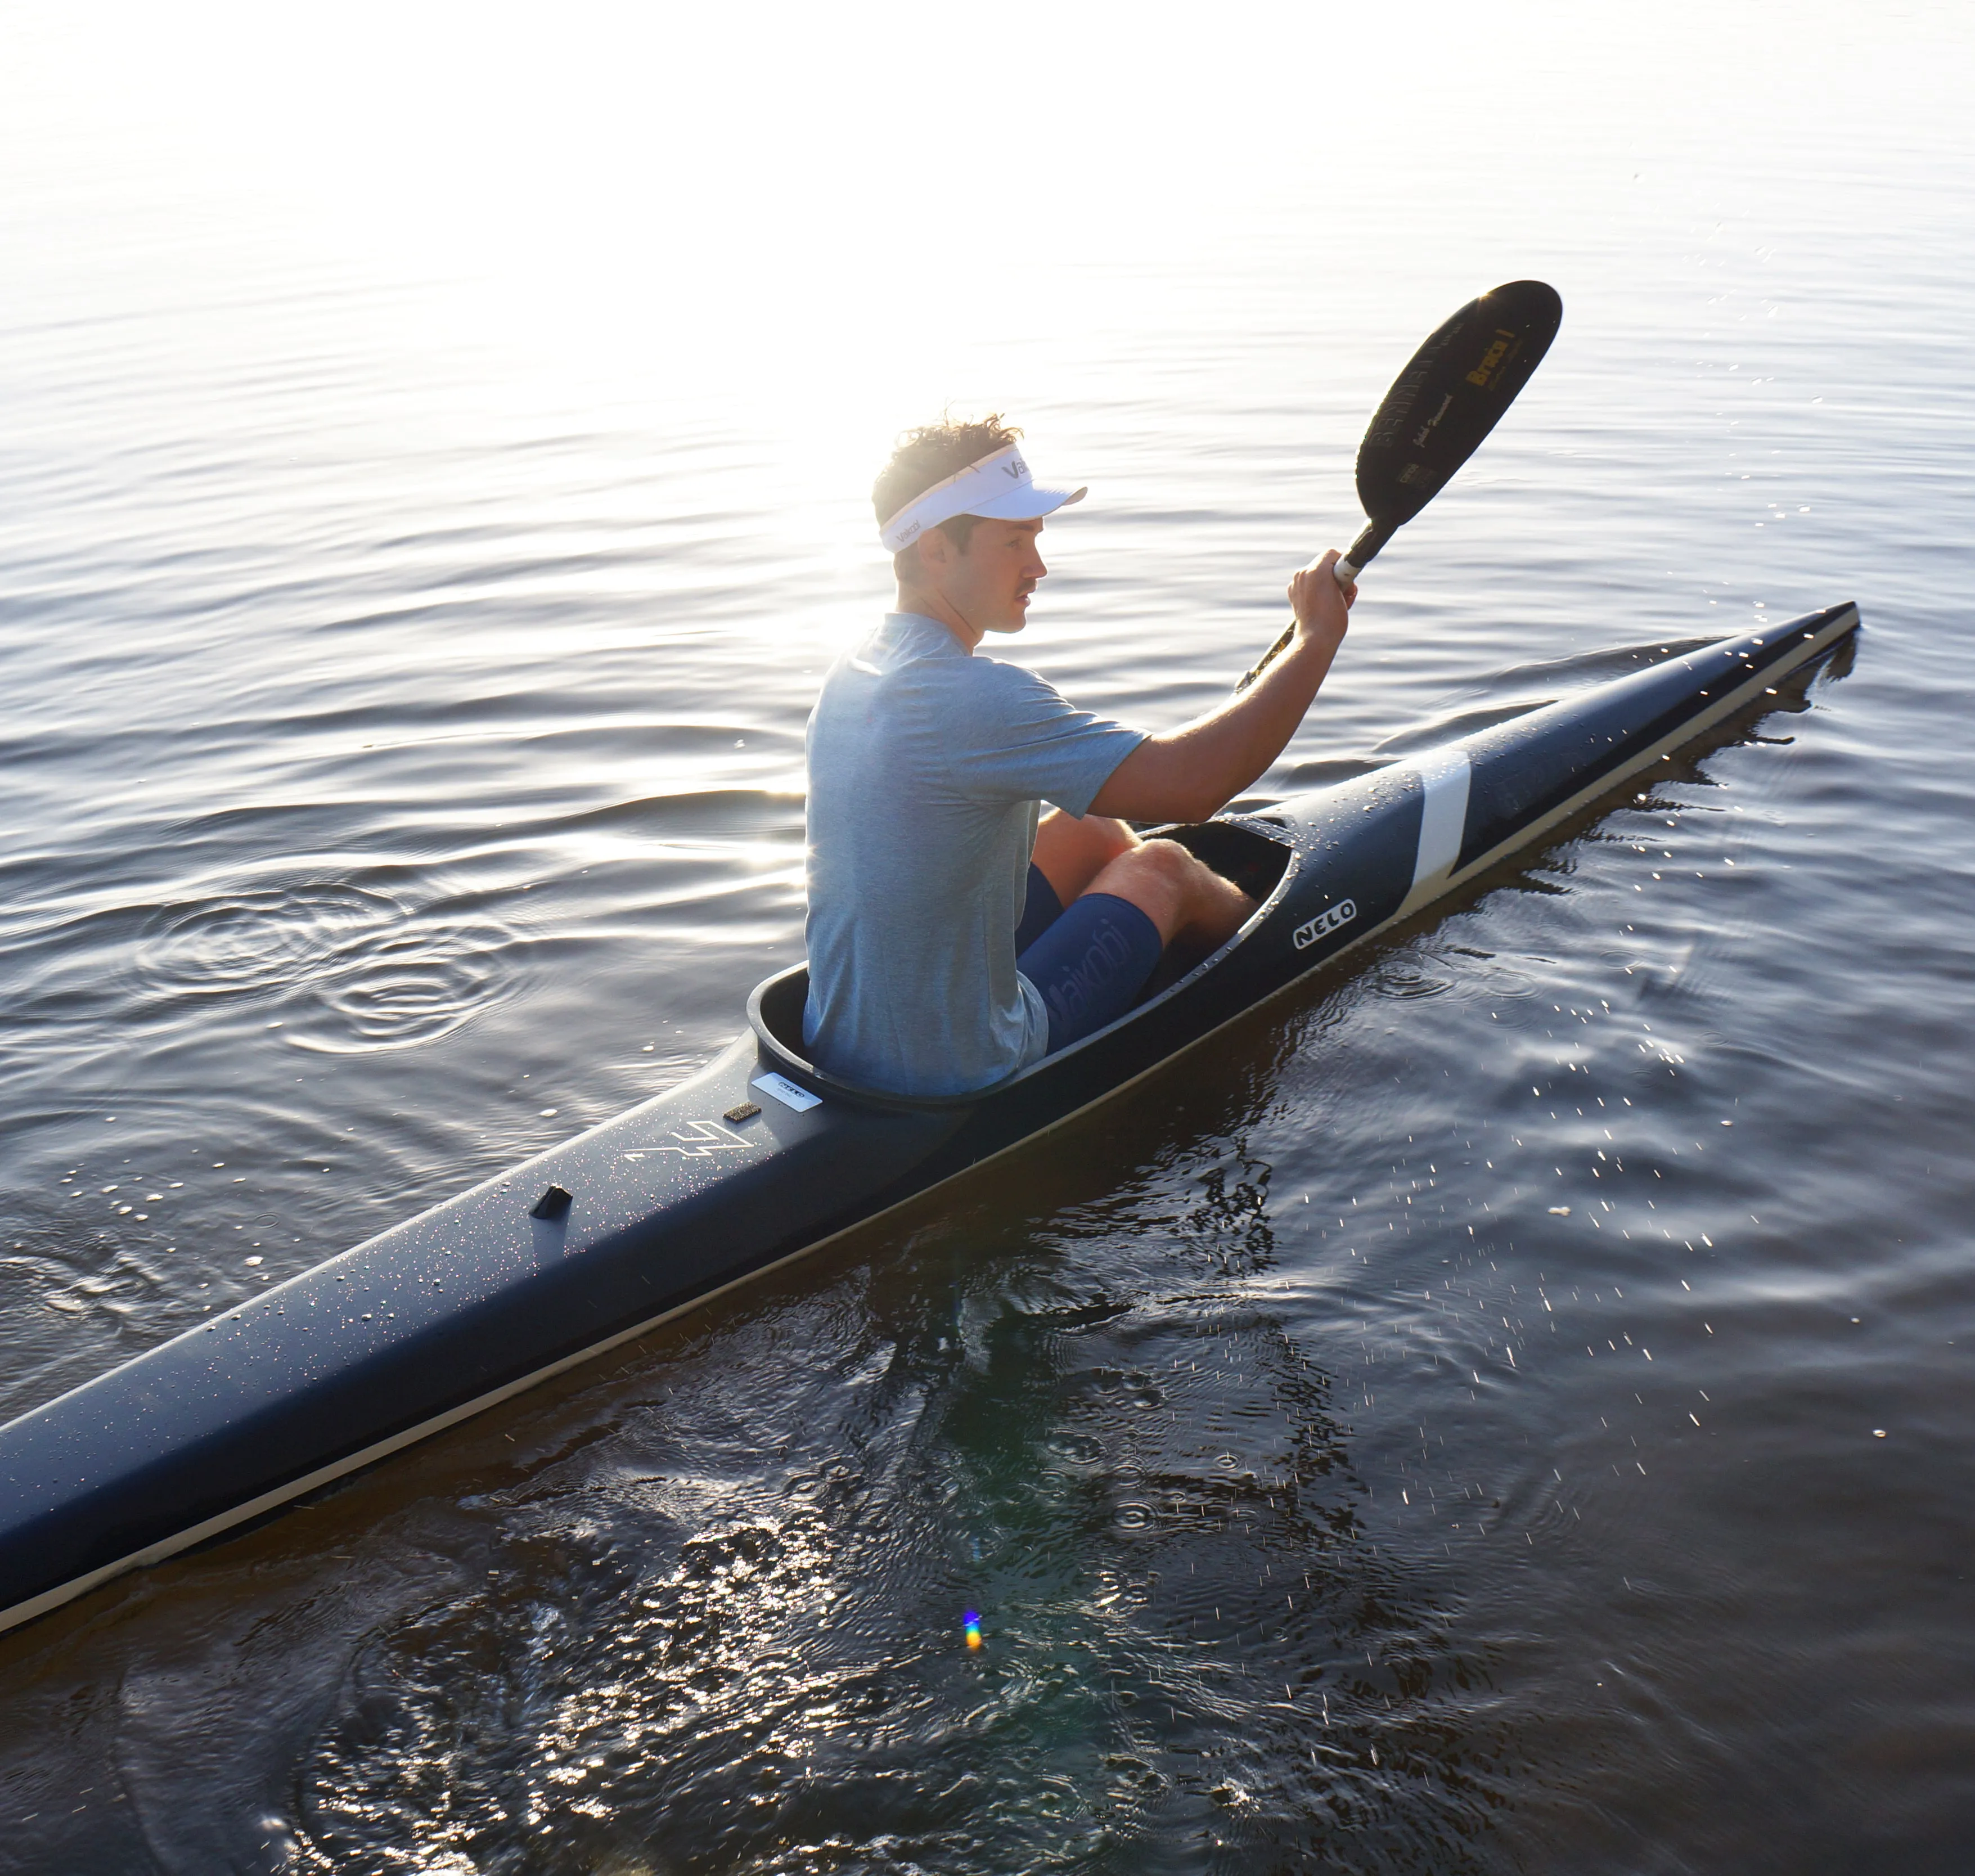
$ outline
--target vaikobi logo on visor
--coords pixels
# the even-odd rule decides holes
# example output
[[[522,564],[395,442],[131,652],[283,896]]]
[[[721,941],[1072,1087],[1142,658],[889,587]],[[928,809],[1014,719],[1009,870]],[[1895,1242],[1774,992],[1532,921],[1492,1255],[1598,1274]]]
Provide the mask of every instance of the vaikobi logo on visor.
[[[885,547],[894,554],[910,544],[928,527],[964,514],[1003,520],[1035,519],[1082,499],[1087,491],[1081,487],[1071,490],[1037,487],[1017,446],[1011,444],[982,458],[917,496],[882,525],[879,535]]]

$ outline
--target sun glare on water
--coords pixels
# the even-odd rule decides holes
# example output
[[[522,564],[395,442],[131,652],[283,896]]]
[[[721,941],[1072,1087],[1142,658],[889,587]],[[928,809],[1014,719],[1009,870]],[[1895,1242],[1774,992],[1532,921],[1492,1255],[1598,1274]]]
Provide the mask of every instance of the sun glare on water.
[[[230,325],[251,352],[257,297],[283,269],[318,276],[324,305],[365,298],[383,345],[422,354],[394,434],[373,409],[380,461],[526,429],[596,455],[601,478],[633,492],[642,467],[705,456],[703,533],[738,511],[777,516],[777,551],[826,573],[880,567],[865,507],[872,471],[899,430],[945,408],[1010,408],[1094,483],[1187,447],[1121,425],[1165,360],[1144,356],[1142,334],[1163,316],[1198,320],[1231,271],[1314,270],[1310,330],[1388,327],[1409,339],[1492,279],[1545,272],[1569,288],[1570,258],[1642,158],[1757,135],[1751,73],[1808,109],[1819,89],[1790,67],[1799,41],[1763,41],[1762,61],[1690,58],[1684,31],[1531,5],[1477,32],[1467,11],[1428,5],[1384,20],[1345,8],[1256,7],[1208,31],[1194,18],[1107,6],[974,15],[885,5],[830,8],[589,5],[557,11],[355,5],[328,15],[211,1],[180,8],[107,5],[16,21],[0,83],[0,172],[58,172],[98,229],[120,218],[133,251],[168,228],[182,248],[186,297],[230,295],[227,320],[150,305],[133,343],[210,349]],[[20,283],[54,315],[114,297],[115,254],[92,254]],[[1848,117],[1873,108],[1869,48],[1846,68]],[[1379,386],[1361,372],[1339,390],[1339,429]],[[501,467],[508,477],[561,472],[541,448]],[[1299,251],[1270,258],[1300,227]]]
[[[1308,202],[1313,239],[1372,197],[1391,197],[1389,225],[1336,251],[1328,294],[1354,304],[1418,276],[1481,284],[1500,256],[1551,246],[1579,182],[1554,159],[1589,122],[1603,126],[1589,165],[1599,187],[1629,118],[1660,148],[1748,122],[1750,66],[1687,56],[1685,34],[1532,5],[1477,34],[1466,11],[1425,6],[1383,22],[1358,9],[1257,7],[1209,33],[1188,18],[1106,6],[978,16],[888,5],[826,8],[593,5],[557,11],[358,5],[324,15],[213,3],[61,11],[16,26],[0,97],[15,127],[0,162],[65,167],[79,192],[112,176],[127,194],[133,241],[163,204],[235,238],[397,289],[393,321],[439,349],[498,347],[512,363],[501,393],[511,407],[630,421],[641,409],[717,407],[728,429],[757,425],[786,482],[790,527],[807,532],[863,491],[873,456],[897,429],[953,399],[1070,403],[1076,389],[1050,375],[1060,334],[1100,340],[1130,285],[1118,264],[1197,250],[1204,271],[1253,243],[1254,228],[1289,195]],[[1784,43],[1764,48],[1776,89],[1791,84]],[[1855,67],[1848,110],[1870,108],[1869,72]],[[1585,41],[1602,38],[1610,59],[1586,61]]]

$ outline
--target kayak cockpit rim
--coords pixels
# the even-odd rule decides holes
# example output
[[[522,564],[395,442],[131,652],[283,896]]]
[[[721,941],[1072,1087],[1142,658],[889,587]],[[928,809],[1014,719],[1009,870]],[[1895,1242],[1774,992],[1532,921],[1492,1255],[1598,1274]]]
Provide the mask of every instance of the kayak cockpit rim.
[[[846,1082],[815,1067],[803,1053],[801,1039],[807,986],[807,962],[797,964],[764,980],[748,996],[746,1014],[767,1066],[810,1092],[869,1107],[895,1110],[947,1110],[972,1107],[1014,1089],[1047,1068],[1050,1069],[1179,995],[1228,958],[1263,922],[1293,884],[1302,858],[1286,826],[1250,814],[1152,830],[1151,837],[1174,839],[1194,850],[1226,877],[1225,856],[1214,850],[1233,840],[1244,844],[1246,879],[1266,889],[1250,895],[1259,900],[1255,912],[1227,941],[1180,977],[1090,1035],[1009,1076],[979,1089],[947,1096],[915,1096],[895,1094]]]

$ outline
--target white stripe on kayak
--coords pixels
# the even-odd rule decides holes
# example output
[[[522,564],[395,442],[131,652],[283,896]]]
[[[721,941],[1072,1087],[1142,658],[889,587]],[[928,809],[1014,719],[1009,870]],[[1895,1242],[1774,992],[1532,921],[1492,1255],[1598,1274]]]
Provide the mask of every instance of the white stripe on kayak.
[[[1412,882],[1407,903],[1428,897],[1456,865],[1464,837],[1471,770],[1467,752],[1457,746],[1430,752],[1411,764],[1419,776],[1424,795],[1422,816]]]

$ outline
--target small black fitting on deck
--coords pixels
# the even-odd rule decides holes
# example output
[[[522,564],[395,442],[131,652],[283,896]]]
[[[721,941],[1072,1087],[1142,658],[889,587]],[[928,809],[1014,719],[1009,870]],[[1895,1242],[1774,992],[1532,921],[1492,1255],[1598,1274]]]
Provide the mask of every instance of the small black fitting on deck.
[[[573,1203],[573,1194],[559,1185],[550,1184],[531,1211],[531,1217],[558,1223],[567,1217]]]

